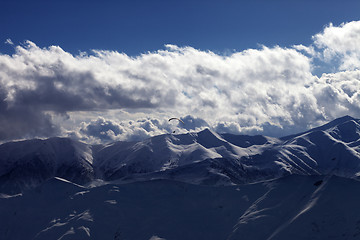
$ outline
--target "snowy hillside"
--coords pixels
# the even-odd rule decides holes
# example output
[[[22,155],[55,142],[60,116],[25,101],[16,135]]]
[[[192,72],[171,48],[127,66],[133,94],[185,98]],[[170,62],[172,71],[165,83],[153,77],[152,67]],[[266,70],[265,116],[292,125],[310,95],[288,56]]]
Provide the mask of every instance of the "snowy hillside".
[[[360,239],[360,214],[357,210],[360,199],[360,182],[353,180],[332,176],[305,176],[293,175],[283,178],[261,183],[219,187],[190,184],[166,180],[160,180],[122,184],[109,184],[91,188],[85,188],[58,178],[47,181],[37,188],[12,197],[4,195],[0,197],[0,236],[4,239],[20,240],[27,239],[81,239],[118,240],[122,239],[135,240],[152,240],[156,239],[179,240],[185,239],[190,240],[206,239],[210,240],[227,239],[261,240],[266,239],[272,240],[333,239]]]
[[[281,177],[294,174],[307,175],[322,175],[331,174],[348,178],[358,178],[360,174],[360,121],[347,116],[335,120],[325,125],[300,134],[290,136],[279,139],[262,136],[251,136],[224,134],[220,135],[208,129],[200,132],[177,135],[168,134],[156,136],[139,142],[117,142],[105,145],[90,146],[70,139],[58,138],[13,142],[0,145],[0,191],[7,193],[15,193],[27,188],[35,186],[48,179],[55,177],[60,177],[78,184],[88,183],[95,179],[110,181],[115,180],[125,182],[141,181],[153,179],[168,179],[197,184],[216,185],[229,185],[254,182]]]
[[[94,170],[92,164],[92,156],[91,147],[83,143],[77,142],[70,139],[60,138],[53,138],[46,140],[33,140],[7,143],[0,145],[0,192],[16,192],[22,189],[36,186],[40,183],[55,176],[61,177],[81,184],[88,182],[94,179]]]

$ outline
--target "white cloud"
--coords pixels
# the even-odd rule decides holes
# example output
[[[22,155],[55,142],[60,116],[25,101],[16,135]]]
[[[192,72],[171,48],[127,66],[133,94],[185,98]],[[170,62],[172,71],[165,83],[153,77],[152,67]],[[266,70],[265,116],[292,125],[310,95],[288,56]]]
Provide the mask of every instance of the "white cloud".
[[[346,42],[358,39],[358,31],[348,34],[348,29],[356,29],[358,23],[354,22],[335,27],[331,25],[314,37],[316,47],[299,45],[288,48],[275,47],[271,48],[250,49],[224,56],[190,47],[180,47],[167,44],[165,49],[133,57],[114,51],[95,51],[91,54],[85,53],[73,55],[56,46],[40,48],[28,40],[24,46],[17,46],[15,55],[0,54],[0,139],[4,140],[24,137],[47,136],[59,135],[60,131],[77,138],[92,142],[120,140],[133,140],[173,131],[166,119],[173,117],[181,117],[187,126],[175,126],[178,133],[190,130],[200,130],[208,126],[218,131],[237,133],[283,135],[304,130],[311,126],[347,114],[359,118],[359,84],[360,80],[358,70],[354,70],[356,63],[349,51],[360,53],[356,45],[346,46]],[[319,54],[319,48],[323,56],[328,52],[339,59],[342,68],[348,67],[349,71],[326,74],[319,78],[313,75],[314,60]],[[335,46],[335,34],[341,46]],[[69,116],[65,120],[60,116]]]
[[[339,61],[340,64],[339,69],[342,70],[351,70],[360,69],[360,21],[353,21],[348,23],[344,23],[337,27],[330,23],[322,32],[312,37],[316,46],[321,49],[324,59],[329,62]]]
[[[330,74],[324,74],[313,87],[314,96],[316,97],[318,102],[319,108],[322,108],[327,117],[331,119],[337,117],[345,115],[351,115],[359,118],[360,108],[360,70],[355,70],[353,71],[347,71]]]
[[[148,240],[166,240],[166,239],[158,237],[159,236],[153,236]]]
[[[315,49],[314,46],[306,46],[299,44],[301,45],[294,45],[293,48],[301,52],[303,52],[310,56],[314,57],[318,57],[318,54]]]
[[[180,128],[176,126],[169,123],[167,119],[157,119],[145,118],[139,119],[135,121],[129,120],[120,121],[108,119],[106,119],[103,117],[99,117],[89,122],[82,122],[79,128],[73,131],[67,132],[67,136],[80,140],[92,143],[100,143],[118,141],[136,141],[153,136],[157,135],[162,134],[172,133],[176,129],[178,133],[183,132]]]
[[[14,45],[14,44],[10,38],[8,38],[7,40],[6,38],[5,44]]]

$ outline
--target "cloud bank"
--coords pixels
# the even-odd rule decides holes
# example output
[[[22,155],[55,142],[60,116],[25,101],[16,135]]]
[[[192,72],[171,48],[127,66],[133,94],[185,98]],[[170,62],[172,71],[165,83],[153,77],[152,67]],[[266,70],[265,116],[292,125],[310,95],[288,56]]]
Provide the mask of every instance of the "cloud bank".
[[[360,117],[359,105],[360,77],[360,44],[360,21],[341,24],[337,27],[330,24],[313,37],[314,43],[310,46],[293,46],[288,48],[263,46],[258,49],[248,49],[225,56],[189,47],[181,47],[168,44],[165,49],[133,57],[115,51],[95,50],[90,53],[71,54],[56,46],[41,48],[30,41],[15,47],[14,55],[0,54],[0,141],[36,137],[69,136],[93,143],[120,140],[137,140],[163,133],[195,131],[208,127],[220,132],[228,132],[238,134],[263,134],[273,136],[280,136],[304,130],[328,120],[345,115]],[[329,71],[318,77],[312,72],[322,64],[328,66]],[[167,122],[167,118],[180,116],[185,123],[184,126]]]
[[[343,70],[354,70],[359,69],[360,63],[360,49],[359,45],[360,39],[360,26],[359,21],[352,21],[354,22],[344,23],[337,27],[330,23],[322,32],[313,36],[314,43],[317,47],[321,49],[320,53],[326,62],[334,62],[340,64],[336,69]]]

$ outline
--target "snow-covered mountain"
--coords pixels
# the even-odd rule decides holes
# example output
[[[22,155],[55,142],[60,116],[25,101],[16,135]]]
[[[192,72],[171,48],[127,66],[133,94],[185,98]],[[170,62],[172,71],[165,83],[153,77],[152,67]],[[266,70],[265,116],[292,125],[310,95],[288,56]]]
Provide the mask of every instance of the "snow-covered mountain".
[[[5,143],[0,146],[0,239],[62,239],[136,239],[156,240],[163,239],[179,240],[184,239],[227,239],[276,240],[295,239],[360,239],[360,213],[357,209],[360,198],[360,139],[360,121],[347,116],[306,132],[280,138],[223,134],[218,134],[208,129],[200,132],[177,135],[169,134],[161,135],[137,142],[119,142],[103,145],[91,145],[64,138],[56,138]]]
[[[64,138],[53,138],[45,140],[32,140],[17,142],[11,142],[0,145],[0,192],[18,192],[25,188],[30,188],[38,185],[48,179],[58,176],[77,183],[84,184],[94,179],[94,169],[92,163],[93,159],[92,154],[91,147],[83,143]]]
[[[360,174],[360,121],[349,116],[345,116],[320,127],[312,129],[307,132],[285,137],[279,139],[262,136],[254,136],[223,134],[218,134],[208,129],[197,133],[190,133],[178,135],[168,134],[156,136],[139,142],[117,142],[105,145],[89,145],[69,139],[61,138],[53,138],[45,140],[33,140],[7,143],[0,145],[0,188],[2,192],[20,192],[22,189],[37,185],[46,180],[55,177],[60,177],[78,184],[88,183],[95,179],[110,181],[116,180],[124,182],[142,181],[153,179],[168,179],[197,184],[218,185],[229,185],[243,183],[249,183],[272,179],[294,174],[307,175],[322,175],[331,174],[348,178],[358,178]]]

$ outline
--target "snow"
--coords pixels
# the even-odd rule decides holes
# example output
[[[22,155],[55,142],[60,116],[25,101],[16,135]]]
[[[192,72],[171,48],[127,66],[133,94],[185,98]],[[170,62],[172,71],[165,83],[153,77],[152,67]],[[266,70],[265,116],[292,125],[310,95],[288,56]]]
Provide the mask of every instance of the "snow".
[[[53,138],[45,140],[32,140],[0,144],[0,239],[191,239],[266,239],[271,240],[294,239],[360,239],[360,215],[357,210],[360,199],[360,141],[360,121],[347,116],[306,132],[278,139],[261,136],[218,134],[208,129],[201,132],[175,135],[171,134],[160,135],[138,142],[119,142],[103,145],[91,145],[64,138]]]
[[[166,180],[160,180],[122,184],[111,183],[87,189],[85,193],[83,188],[58,179],[45,182],[38,188],[24,192],[22,196],[11,198],[0,198],[0,235],[5,239],[149,239],[215,239],[270,239],[274,240],[293,239],[357,239],[360,235],[359,227],[360,213],[356,211],[360,197],[360,183],[354,180],[333,176],[307,176],[293,175],[284,178],[258,183],[219,187],[190,184]],[[54,196],[54,191],[46,190],[55,189],[59,192]],[[314,184],[322,180],[321,185]]]
[[[346,116],[319,127],[300,134],[290,136],[279,139],[262,136],[254,136],[223,134],[221,135],[207,129],[197,133],[179,134],[166,134],[157,136],[138,142],[116,142],[104,145],[91,145],[64,138],[52,138],[45,140],[33,140],[7,143],[0,145],[0,192],[7,194],[16,194],[25,189],[32,188],[53,177],[60,177],[81,185],[101,184],[108,181],[121,181],[125,183],[155,179],[169,179],[196,184],[227,185],[256,182],[269,179],[273,179],[293,174],[310,175],[332,174],[343,177],[358,179],[360,170],[360,127],[359,120]]]
[[[33,187],[46,180],[56,176],[82,184],[86,182],[91,181],[94,177],[94,170],[92,164],[92,152],[89,146],[83,143],[64,138],[51,138],[46,140],[32,140],[17,142],[11,142],[0,145],[0,191],[19,191],[19,190]]]

